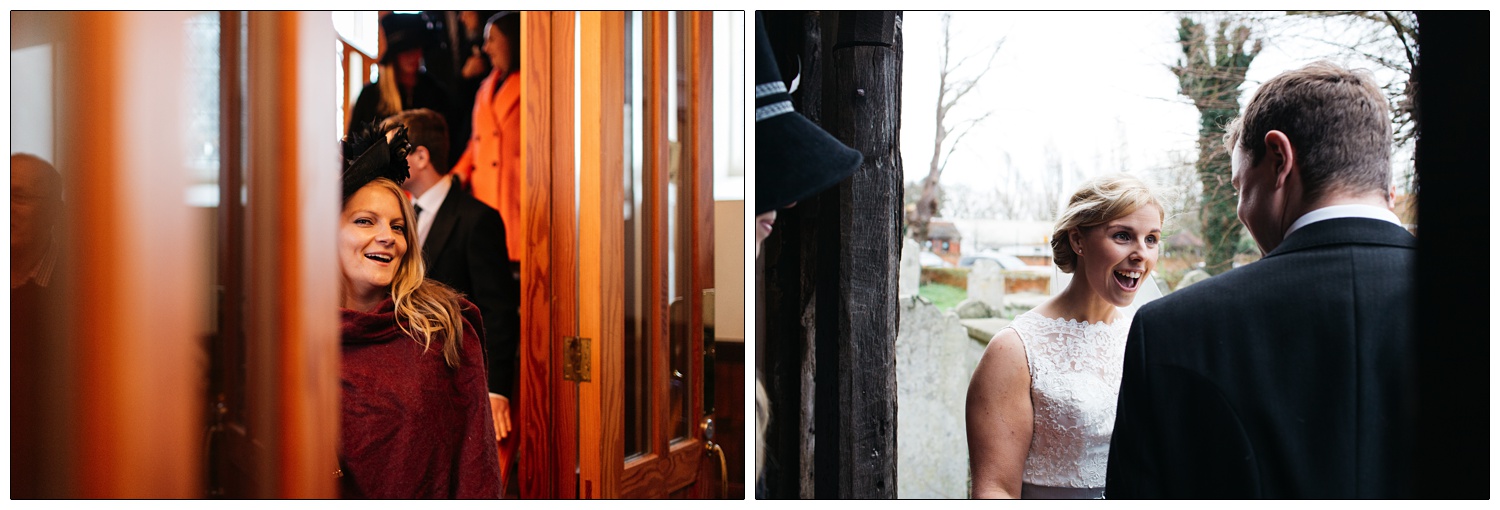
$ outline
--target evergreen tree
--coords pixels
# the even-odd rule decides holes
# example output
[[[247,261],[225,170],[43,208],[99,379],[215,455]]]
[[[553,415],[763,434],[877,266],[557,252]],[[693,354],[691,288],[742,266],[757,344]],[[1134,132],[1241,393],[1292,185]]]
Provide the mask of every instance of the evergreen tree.
[[[1262,49],[1262,42],[1257,38],[1248,52],[1245,47],[1251,36],[1249,27],[1243,24],[1231,28],[1232,20],[1220,20],[1210,45],[1205,26],[1183,16],[1180,20],[1178,35],[1186,60],[1170,68],[1179,79],[1179,92],[1192,100],[1200,115],[1197,170],[1202,186],[1200,218],[1205,246],[1205,269],[1211,274],[1219,274],[1229,269],[1240,237],[1241,226],[1236,215],[1237,200],[1231,182],[1230,148],[1223,147],[1224,126],[1238,116],[1240,89],[1250,63]]]

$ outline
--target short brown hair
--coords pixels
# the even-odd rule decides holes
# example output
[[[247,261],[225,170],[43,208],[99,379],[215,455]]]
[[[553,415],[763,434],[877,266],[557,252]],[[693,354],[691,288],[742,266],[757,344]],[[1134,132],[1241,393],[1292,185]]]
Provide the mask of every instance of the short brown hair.
[[[387,119],[383,125],[387,129],[397,124],[404,124],[408,131],[408,138],[413,147],[426,147],[433,166],[439,175],[447,175],[451,170],[448,159],[449,151],[448,130],[444,117],[432,110],[423,108],[404,111]]]
[[[1241,117],[1236,119],[1226,128],[1225,150],[1236,150],[1236,142],[1243,143],[1252,165],[1259,164],[1266,153],[1265,134],[1273,129],[1283,132],[1295,149],[1307,200],[1317,200],[1332,190],[1352,193],[1387,192],[1391,181],[1390,158],[1392,142],[1392,120],[1386,100],[1368,71],[1347,69],[1327,61],[1318,61],[1296,70],[1285,72],[1264,83],[1255,93]]]

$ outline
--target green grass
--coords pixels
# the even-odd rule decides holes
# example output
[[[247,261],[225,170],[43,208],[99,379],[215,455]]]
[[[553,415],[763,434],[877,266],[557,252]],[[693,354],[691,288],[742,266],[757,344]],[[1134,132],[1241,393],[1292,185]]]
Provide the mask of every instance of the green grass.
[[[919,287],[919,295],[933,303],[941,310],[950,310],[967,297],[967,293],[965,289],[947,285],[939,284],[927,284]]]

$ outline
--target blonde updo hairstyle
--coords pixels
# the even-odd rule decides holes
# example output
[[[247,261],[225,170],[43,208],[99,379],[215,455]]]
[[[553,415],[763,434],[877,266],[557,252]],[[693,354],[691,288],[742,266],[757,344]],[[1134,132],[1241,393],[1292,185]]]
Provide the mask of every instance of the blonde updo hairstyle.
[[[1103,224],[1133,213],[1144,205],[1156,205],[1165,222],[1165,210],[1162,199],[1152,189],[1139,179],[1126,175],[1112,175],[1093,179],[1085,183],[1070,198],[1066,208],[1055,223],[1051,241],[1055,265],[1064,273],[1071,273],[1076,269],[1078,257],[1070,236],[1071,231]]]

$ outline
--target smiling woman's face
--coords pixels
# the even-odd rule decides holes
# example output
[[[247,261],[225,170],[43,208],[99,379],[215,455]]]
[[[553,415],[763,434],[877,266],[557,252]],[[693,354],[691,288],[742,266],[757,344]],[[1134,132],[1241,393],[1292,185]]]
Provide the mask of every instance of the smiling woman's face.
[[[1081,247],[1075,278],[1081,273],[1093,291],[1116,307],[1130,306],[1144,277],[1152,272],[1158,259],[1162,220],[1161,208],[1153,204],[1148,204],[1125,216],[1096,226],[1083,228],[1078,236],[1082,242],[1074,245]]]
[[[385,291],[391,285],[407,250],[405,234],[406,224],[398,198],[387,189],[371,184],[360,189],[351,196],[345,205],[341,217],[338,246],[341,270],[349,290],[359,296]]]

